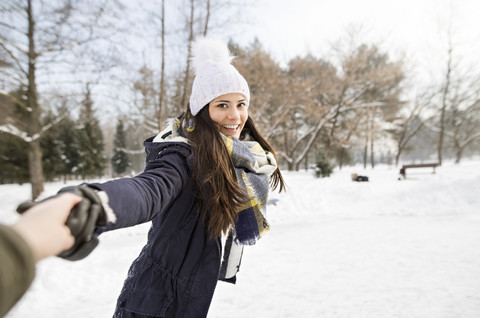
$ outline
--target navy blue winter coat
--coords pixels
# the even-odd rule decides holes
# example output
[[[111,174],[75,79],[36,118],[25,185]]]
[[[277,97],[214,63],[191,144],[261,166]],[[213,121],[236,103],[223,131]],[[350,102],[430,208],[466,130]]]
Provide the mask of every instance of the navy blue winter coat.
[[[117,222],[106,227],[107,231],[152,221],[152,226],[148,235],[148,242],[132,265],[122,291],[118,299],[115,317],[206,317],[218,279],[221,257],[221,245],[220,238],[211,240],[197,205],[194,200],[189,164],[192,155],[190,146],[180,142],[171,142],[153,143],[151,138],[145,141],[146,156],[146,167],[143,173],[135,177],[115,180],[100,184],[90,184],[90,186],[106,192],[109,198],[109,203],[117,217]]]

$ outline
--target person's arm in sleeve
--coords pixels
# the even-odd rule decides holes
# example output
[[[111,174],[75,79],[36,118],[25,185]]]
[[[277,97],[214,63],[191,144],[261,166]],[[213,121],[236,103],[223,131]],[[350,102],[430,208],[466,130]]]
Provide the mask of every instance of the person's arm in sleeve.
[[[35,261],[32,250],[21,236],[15,230],[8,226],[0,225],[0,258],[1,262],[0,269],[0,317],[3,317],[8,311],[20,298],[25,292],[30,285],[35,275]]]
[[[102,201],[108,200],[108,208],[111,208],[116,219],[114,223],[109,223],[105,230],[111,230],[135,225],[150,221],[155,217],[165,212],[181,191],[188,177],[188,170],[186,162],[186,157],[180,154],[174,149],[167,148],[158,158],[149,162],[144,172],[141,174],[132,178],[126,178],[109,181],[105,183],[96,183],[87,185],[105,193],[107,198],[102,198]]]
[[[65,194],[43,202],[26,211],[13,226],[0,225],[0,317],[6,314],[9,310],[21,297],[29,287],[35,275],[35,262],[47,257],[55,255],[71,247],[74,241],[69,229],[65,224],[67,218],[73,206],[82,199],[74,194]]]

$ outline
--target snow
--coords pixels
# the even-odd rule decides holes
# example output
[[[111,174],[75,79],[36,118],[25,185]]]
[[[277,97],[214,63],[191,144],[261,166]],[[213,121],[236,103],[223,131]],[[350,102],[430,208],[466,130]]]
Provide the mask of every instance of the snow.
[[[446,163],[433,174],[431,168],[407,170],[407,180],[398,180],[398,168],[390,166],[377,166],[374,170],[357,167],[348,167],[334,173],[330,178],[315,179],[312,172],[285,172],[284,176],[288,185],[287,193],[272,193],[271,197],[280,200],[267,208],[271,229],[256,246],[246,247],[236,286],[219,282],[208,317],[334,317],[377,318],[392,317],[419,318],[480,317],[480,160],[471,160],[458,165]],[[70,262],[56,258],[47,259],[37,264],[37,276],[29,291],[7,317],[111,317],[129,266],[145,242],[148,223],[131,228],[104,234],[98,248],[87,258],[78,262]],[[28,197],[30,189],[28,185],[1,185],[0,190],[2,202],[0,217],[3,223],[12,223],[17,217],[13,212],[17,204]],[[351,182],[350,173],[369,176],[370,182]],[[48,183],[46,187],[46,195],[55,193],[64,183]]]

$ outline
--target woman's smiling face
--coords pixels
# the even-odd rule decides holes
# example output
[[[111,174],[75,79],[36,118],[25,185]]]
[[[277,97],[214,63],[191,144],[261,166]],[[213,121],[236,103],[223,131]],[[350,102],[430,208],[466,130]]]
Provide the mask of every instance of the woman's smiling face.
[[[248,109],[245,96],[239,93],[230,93],[228,94],[222,95],[216,98],[209,103],[209,112],[210,118],[220,126],[220,132],[226,135],[234,137],[238,139],[248,117]]]

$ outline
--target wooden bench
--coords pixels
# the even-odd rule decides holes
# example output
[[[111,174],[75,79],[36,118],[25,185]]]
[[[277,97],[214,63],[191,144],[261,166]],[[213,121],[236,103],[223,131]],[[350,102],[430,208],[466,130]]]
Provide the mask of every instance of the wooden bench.
[[[418,168],[433,168],[433,173],[435,173],[435,169],[438,165],[439,167],[439,163],[424,163],[420,164],[411,164],[403,165],[401,169],[400,170],[400,174],[405,180],[406,176],[406,171],[407,169]]]

